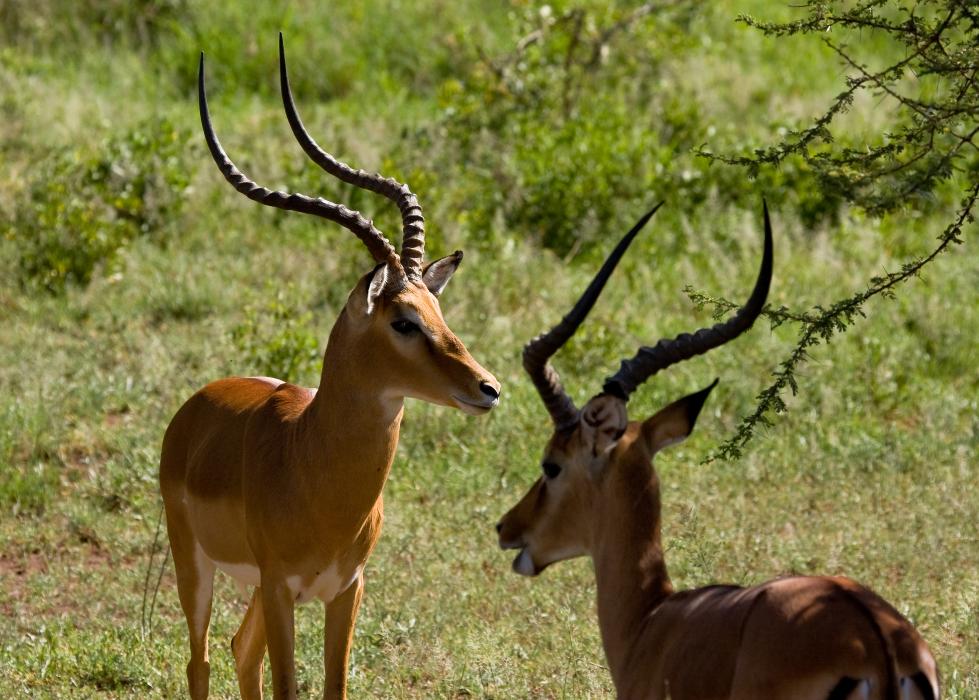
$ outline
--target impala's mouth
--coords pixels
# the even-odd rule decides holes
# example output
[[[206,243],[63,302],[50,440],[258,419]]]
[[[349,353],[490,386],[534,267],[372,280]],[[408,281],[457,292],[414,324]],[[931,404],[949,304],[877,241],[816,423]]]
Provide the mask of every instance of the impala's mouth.
[[[473,401],[457,395],[452,395],[451,397],[457,406],[461,410],[471,415],[481,415],[486,413],[496,406],[499,402],[499,398],[487,399],[480,401]]]
[[[504,550],[520,549],[524,549],[526,545],[523,541],[519,540],[509,540],[505,541],[501,538],[499,542],[500,548]]]
[[[535,565],[527,547],[523,547],[512,563],[512,570],[519,575],[531,577],[535,576],[540,572]]]
[[[528,576],[536,576],[539,572],[528,550],[529,546],[521,539],[505,540],[501,537],[499,541],[500,548],[504,550],[520,550],[512,563],[512,567],[513,571],[521,575]]]

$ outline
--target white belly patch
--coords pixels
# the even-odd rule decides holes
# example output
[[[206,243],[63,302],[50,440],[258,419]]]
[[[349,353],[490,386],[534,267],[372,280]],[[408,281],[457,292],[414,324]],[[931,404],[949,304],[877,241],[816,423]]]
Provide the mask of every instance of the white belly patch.
[[[261,581],[260,571],[258,567],[247,563],[229,563],[214,561],[217,568],[231,576],[237,582],[243,586],[259,586]]]
[[[293,575],[286,578],[286,583],[298,603],[304,603],[316,598],[328,603],[345,590],[361,575],[362,567],[358,565],[349,576],[342,576],[336,563],[332,563],[325,569],[314,576]],[[258,567],[247,563],[230,563],[215,561],[217,568],[231,576],[242,587],[261,586],[261,574]]]
[[[304,603],[314,598],[318,598],[325,603],[329,603],[352,584],[361,573],[361,566],[356,567],[352,574],[348,576],[342,576],[335,562],[330,564],[327,568],[313,577],[289,576],[286,581],[297,602]]]

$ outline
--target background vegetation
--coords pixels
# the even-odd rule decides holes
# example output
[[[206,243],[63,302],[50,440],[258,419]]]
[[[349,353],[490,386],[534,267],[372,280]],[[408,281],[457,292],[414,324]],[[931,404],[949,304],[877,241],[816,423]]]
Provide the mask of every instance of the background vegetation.
[[[372,561],[352,660],[352,692],[361,697],[604,697],[612,692],[595,625],[592,575],[587,561],[563,564],[531,582],[509,573],[510,555],[496,551],[493,524],[535,477],[546,415],[518,367],[521,344],[564,313],[606,249],[649,204],[666,197],[668,205],[638,242],[584,329],[556,361],[575,397],[582,401],[636,344],[711,322],[711,299],[740,299],[753,279],[760,241],[760,196],[772,205],[778,255],[771,304],[801,313],[862,291],[869,281],[931,252],[977,177],[974,146],[919,192],[882,207],[850,197],[855,190],[800,153],[745,169],[697,155],[699,150],[748,158],[814,124],[855,71],[832,47],[802,32],[774,38],[734,20],[742,12],[772,23],[808,18],[802,10],[757,0],[643,6],[600,0],[536,3],[362,1],[347,3],[64,2],[11,0],[0,5],[0,504],[0,695],[21,697],[176,697],[185,692],[186,634],[168,564],[152,623],[140,619],[144,585],[159,509],[156,467],[162,431],[178,405],[205,381],[229,374],[277,374],[299,383],[314,384],[328,331],[353,282],[370,264],[359,243],[339,227],[254,206],[229,189],[206,158],[193,95],[198,50],[207,50],[213,116],[225,146],[246,172],[266,185],[324,195],[363,210],[394,236],[399,222],[395,208],[333,181],[311,165],[291,139],[277,96],[275,36],[284,29],[297,99],[310,130],[345,161],[407,179],[427,209],[430,257],[463,247],[466,263],[445,294],[446,317],[480,361],[505,383],[502,406],[484,420],[411,401],[386,499],[387,527]],[[746,446],[741,460],[703,463],[736,429],[799,336],[795,322],[756,329],[724,350],[677,367],[636,393],[630,408],[637,417],[719,375],[722,379],[691,441],[660,457],[669,565],[681,588],[722,580],[750,584],[784,572],[847,573],[879,591],[916,623],[938,656],[949,698],[979,698],[979,505],[977,501],[979,282],[973,225],[966,223],[961,240],[888,298],[871,298],[850,331],[815,349],[794,374],[800,393],[784,398],[788,412]],[[865,90],[833,119],[834,146],[856,150],[900,125],[899,107]],[[220,578],[212,626],[212,691],[231,697],[237,691],[227,643],[245,608],[232,584]],[[299,667],[304,695],[322,689],[320,607],[299,610]],[[866,27],[838,36],[886,67],[908,55],[903,42]],[[906,72],[900,85],[913,91],[923,78]]]

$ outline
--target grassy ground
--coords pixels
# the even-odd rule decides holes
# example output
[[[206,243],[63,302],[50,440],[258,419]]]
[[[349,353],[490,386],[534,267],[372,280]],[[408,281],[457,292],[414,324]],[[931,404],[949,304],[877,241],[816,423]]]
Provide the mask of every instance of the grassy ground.
[[[317,10],[304,4],[208,12],[194,1],[104,8],[48,2],[35,12],[15,1],[0,11],[7,32],[1,45],[0,211],[13,216],[58,152],[81,163],[148,119],[166,116],[188,140],[178,154],[190,180],[177,196],[143,203],[161,222],[131,238],[111,264],[95,269],[91,283],[52,294],[21,280],[23,240],[12,234],[0,242],[0,690],[4,697],[180,697],[188,648],[170,564],[164,571],[152,627],[140,625],[144,580],[160,505],[156,480],[159,443],[170,415],[195,388],[221,375],[263,373],[275,341],[300,348],[312,336],[320,349],[347,292],[369,263],[358,243],[337,227],[262,210],[229,190],[204,156],[192,95],[197,49],[208,49],[214,119],[227,148],[257,180],[343,198],[375,215],[386,231],[397,231],[389,208],[337,186],[307,166],[291,141],[275,95],[275,30],[285,27],[303,114],[318,138],[365,168],[388,168],[392,152],[402,155],[419,175],[433,253],[463,247],[467,260],[443,297],[446,318],[477,358],[504,383],[504,402],[483,420],[409,401],[398,455],[386,493],[386,529],[367,571],[367,593],[357,628],[350,678],[354,697],[605,697],[612,694],[594,619],[594,579],[585,560],[554,567],[536,581],[514,576],[492,526],[535,477],[547,417],[518,366],[522,342],[561,316],[593,272],[595,258],[642,209],[625,195],[608,228],[593,225],[596,246],[569,260],[539,246],[540,231],[500,205],[495,216],[477,218],[483,200],[511,193],[472,192],[471,154],[427,127],[447,121],[446,92],[478,62],[474,41],[492,56],[516,44],[524,4],[436,3],[426,10],[389,0]],[[754,583],[784,572],[845,573],[881,592],[919,627],[940,661],[947,697],[979,699],[979,502],[977,498],[979,304],[973,225],[963,247],[939,259],[891,300],[875,300],[852,331],[815,351],[787,413],[736,463],[699,463],[735,426],[794,339],[793,328],[757,328],[725,349],[691,361],[650,382],[629,405],[635,417],[721,376],[692,440],[660,456],[668,563],[679,588],[719,581]],[[674,196],[628,257],[585,328],[556,361],[575,398],[582,401],[635,345],[710,322],[681,293],[685,285],[737,299],[750,287],[760,242],[758,190],[744,178],[744,203],[707,191],[697,200]],[[684,89],[701,121],[745,139],[769,137],[784,121],[815,113],[839,87],[840,68],[817,47],[782,48],[730,23],[737,12],[769,5],[731,2],[691,19],[676,58],[662,61],[659,90]],[[772,190],[778,256],[771,302],[805,309],[860,289],[868,277],[927,250],[948,217],[950,202],[911,207],[877,223],[853,213],[803,226],[789,193]],[[219,577],[212,627],[212,692],[219,698],[237,694],[228,642],[245,608],[230,580]],[[300,609],[297,662],[303,696],[322,691],[322,611],[317,603]],[[297,350],[292,381],[315,383],[319,364]],[[868,103],[848,117],[853,129],[874,128],[883,117]]]

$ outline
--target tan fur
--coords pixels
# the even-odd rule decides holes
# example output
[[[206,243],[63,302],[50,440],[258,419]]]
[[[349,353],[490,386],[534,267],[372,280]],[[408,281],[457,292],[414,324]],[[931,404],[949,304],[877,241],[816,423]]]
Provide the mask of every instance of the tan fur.
[[[660,534],[661,512],[659,481],[651,462],[656,450],[687,437],[693,426],[684,398],[642,423],[627,423],[623,415],[599,404],[619,401],[600,395],[583,409],[577,427],[551,437],[543,461],[562,466],[557,478],[540,478],[522,500],[503,517],[498,527],[501,546],[521,550],[513,566],[522,573],[537,574],[553,562],[583,553],[592,557],[596,571],[599,622],[606,655],[619,698],[666,700],[825,700],[843,676],[870,682],[870,698],[884,698],[890,655],[897,677],[889,681],[894,690],[899,679],[923,672],[938,698],[938,675],[931,652],[911,624],[879,596],[847,578],[803,576],[776,579],[754,587],[714,586],[675,593],[667,573]],[[612,445],[606,445],[608,434],[622,434]],[[594,415],[606,417],[596,425]]]
[[[368,276],[355,287],[330,336],[318,391],[263,378],[228,378],[208,384],[182,405],[165,433],[161,461],[160,480],[181,600],[192,638],[188,675],[192,699],[208,696],[207,629],[214,570],[222,567],[244,585],[259,586],[233,644],[241,693],[244,698],[261,698],[261,664],[268,645],[275,698],[296,697],[293,604],[316,595],[327,605],[324,657],[328,698],[346,697],[346,670],[355,619],[363,588],[363,568],[380,534],[383,517],[382,490],[396,450],[405,397],[414,397],[479,414],[495,406],[480,384],[499,390],[499,383],[476,362],[444,322],[436,297],[420,282],[411,282],[368,302]],[[423,329],[409,338],[394,332],[390,322],[407,317],[417,320]]]

